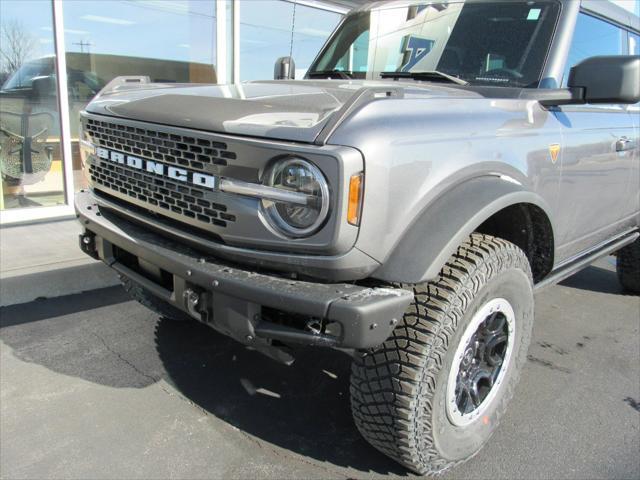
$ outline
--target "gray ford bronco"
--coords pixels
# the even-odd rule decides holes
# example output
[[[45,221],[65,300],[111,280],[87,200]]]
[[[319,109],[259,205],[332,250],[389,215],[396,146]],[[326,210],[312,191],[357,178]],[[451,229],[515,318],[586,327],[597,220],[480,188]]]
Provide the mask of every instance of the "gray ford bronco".
[[[81,249],[115,269],[132,296],[169,319],[196,319],[282,363],[293,362],[292,346],[333,347],[352,352],[351,405],[356,426],[370,444],[416,473],[435,475],[473,456],[491,436],[513,394],[531,337],[535,291],[562,279],[604,255],[616,253],[618,277],[628,291],[640,291],[640,177],[639,130],[640,70],[638,17],[604,0],[454,1],[444,2],[374,2],[346,16],[317,56],[303,80],[292,80],[293,61],[285,56],[276,63],[276,79],[232,85],[159,84],[142,77],[120,77],[106,86],[81,114],[81,152],[91,188],[76,195],[76,210],[82,224]]]

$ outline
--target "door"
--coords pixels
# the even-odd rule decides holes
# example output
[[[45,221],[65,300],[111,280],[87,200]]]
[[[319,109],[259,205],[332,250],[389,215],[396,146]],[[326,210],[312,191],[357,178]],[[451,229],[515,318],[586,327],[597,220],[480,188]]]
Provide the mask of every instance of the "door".
[[[634,150],[625,141],[635,137],[632,117],[626,105],[611,104],[607,105],[570,105],[559,108],[558,117],[562,123],[561,180],[557,223],[560,227],[557,240],[558,252],[557,258],[560,262],[594,246],[629,228],[634,219],[632,205],[628,200],[630,193],[630,175],[634,168]],[[627,53],[627,33],[624,29],[600,19],[581,13],[578,19],[563,81],[566,86],[570,68],[586,58],[598,55],[623,55]]]
[[[634,156],[632,170],[629,175],[629,196],[630,210],[635,212],[636,226],[640,226],[640,102],[626,107],[631,116],[634,126],[634,135],[633,142],[635,147],[633,151]],[[634,33],[630,33],[629,38],[629,55],[640,55],[640,35]]]

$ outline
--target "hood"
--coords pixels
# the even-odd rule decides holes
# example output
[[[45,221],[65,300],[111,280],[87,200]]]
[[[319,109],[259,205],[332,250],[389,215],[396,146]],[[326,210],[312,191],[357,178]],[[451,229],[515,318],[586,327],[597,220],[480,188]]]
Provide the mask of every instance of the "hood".
[[[228,85],[164,84],[150,84],[134,85],[100,94],[86,107],[87,112],[160,124],[184,127],[213,132],[312,143],[337,110],[355,99],[363,88],[370,87],[409,90],[422,97],[450,95],[461,96],[461,91],[442,86],[428,85],[421,89],[413,85],[405,87],[397,83],[381,82],[325,80],[321,81],[265,81]]]

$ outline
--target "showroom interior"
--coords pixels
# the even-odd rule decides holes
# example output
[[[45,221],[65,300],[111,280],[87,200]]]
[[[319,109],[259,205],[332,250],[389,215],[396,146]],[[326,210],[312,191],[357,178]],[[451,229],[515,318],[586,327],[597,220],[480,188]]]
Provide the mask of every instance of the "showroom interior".
[[[68,217],[73,215],[73,193],[85,186],[78,148],[78,114],[93,96],[113,78],[123,75],[147,75],[155,82],[228,83],[273,78],[274,62],[278,57],[292,55],[296,62],[296,78],[301,78],[324,42],[348,10],[361,2],[350,0],[321,1],[317,0],[116,0],[3,0],[0,4],[2,39],[2,54],[0,64],[0,148],[2,181],[0,185],[0,223],[4,225]]]

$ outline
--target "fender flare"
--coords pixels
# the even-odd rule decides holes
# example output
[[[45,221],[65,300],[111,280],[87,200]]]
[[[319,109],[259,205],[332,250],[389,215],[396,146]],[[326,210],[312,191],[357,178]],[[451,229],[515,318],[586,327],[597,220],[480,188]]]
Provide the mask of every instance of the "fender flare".
[[[419,283],[435,279],[444,265],[456,250],[483,222],[504,208],[521,203],[532,204],[540,208],[549,219],[554,230],[549,206],[539,195],[528,190],[516,181],[496,175],[487,175],[466,181],[441,194],[422,211],[398,242],[382,265],[372,274],[374,278],[390,282]]]

